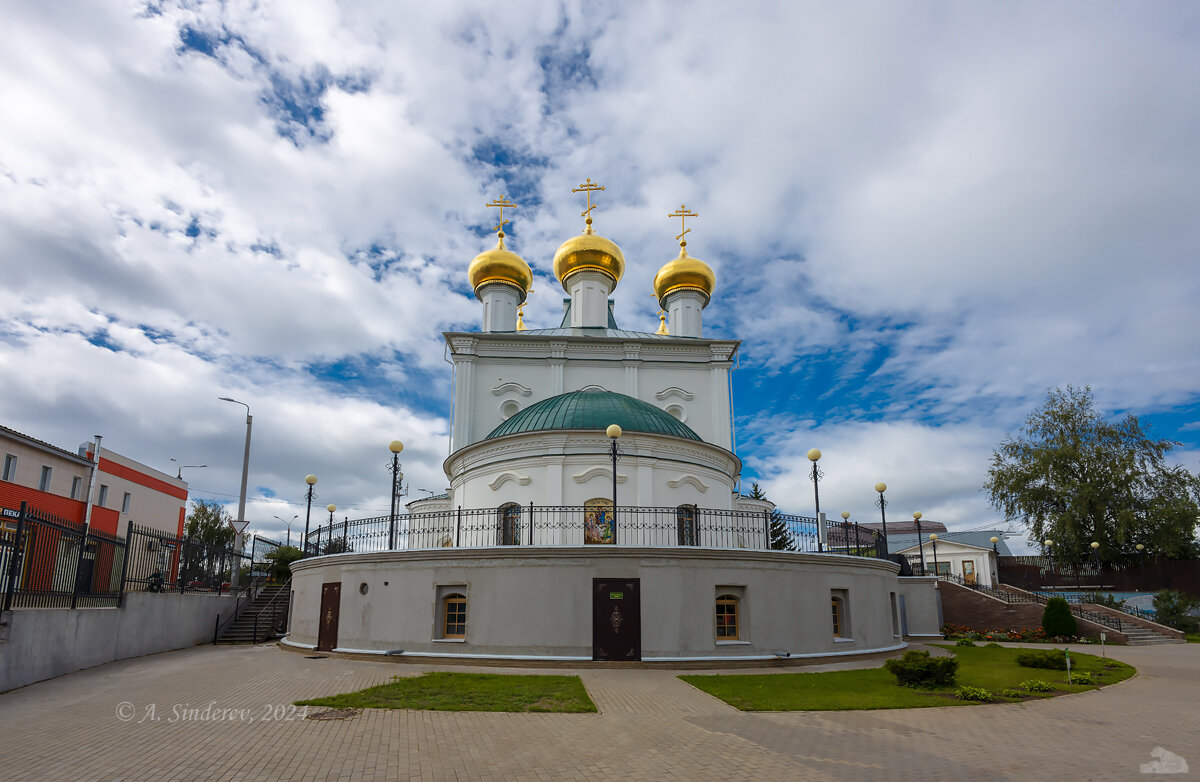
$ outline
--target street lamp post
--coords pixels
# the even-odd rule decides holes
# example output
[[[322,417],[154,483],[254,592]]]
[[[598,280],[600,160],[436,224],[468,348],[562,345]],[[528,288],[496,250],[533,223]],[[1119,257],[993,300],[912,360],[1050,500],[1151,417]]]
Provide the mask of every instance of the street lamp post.
[[[274,515],[274,518],[278,519],[283,522],[287,525],[287,538],[286,545],[290,547],[290,527],[293,522],[298,518],[298,514],[295,514],[291,520],[287,520],[282,517],[278,515]]]
[[[245,511],[248,477],[248,468],[251,442],[252,418],[248,404],[229,397],[220,397],[219,401],[225,401],[241,405],[246,408],[246,431],[237,521],[236,525],[235,550],[239,555],[242,550],[242,537],[247,523],[245,519]],[[238,587],[240,571],[240,560],[233,565],[231,576],[231,589],[236,591]]]
[[[1055,572],[1055,566],[1053,552],[1053,545],[1054,541],[1051,539],[1046,539],[1044,542],[1044,547],[1048,553],[1050,561],[1050,575],[1053,579]]]
[[[818,462],[822,455],[821,451],[816,448],[812,448],[807,452],[806,456],[812,463],[811,477],[814,487],[815,517],[820,525],[819,482],[822,473],[819,471]],[[818,530],[818,550],[823,551],[822,539],[824,536],[824,531]]]
[[[1102,579],[1100,575],[1101,565],[1100,550],[1100,543],[1097,541],[1093,541],[1090,545],[1093,555],[1098,585],[1102,585]]]
[[[612,509],[613,543],[617,545],[617,517],[616,513],[617,501],[617,466],[618,450],[617,441],[622,436],[623,430],[618,424],[611,424],[606,429],[606,435],[610,438],[611,444],[612,478],[612,489],[613,505]]]
[[[883,538],[884,556],[887,558],[890,552],[888,547],[886,521],[886,507],[887,503],[884,494],[887,488],[887,484],[883,482],[878,482],[874,488],[879,495],[877,504],[881,512],[882,534]]]
[[[391,498],[391,511],[389,529],[389,540],[388,547],[390,551],[395,548],[395,533],[398,496],[398,488],[397,484],[401,476],[398,458],[404,447],[400,440],[394,440],[389,443],[389,449],[392,454],[392,463],[390,467],[393,476]]]
[[[182,481],[182,469],[187,468],[207,468],[208,464],[198,465],[181,465],[176,457],[172,457],[169,459],[177,464],[177,479]]]
[[[992,536],[990,540],[993,550],[993,554],[994,570],[992,574],[992,582],[994,586],[999,583],[998,576],[998,550],[997,545],[1000,539],[996,536]]]
[[[935,533],[931,533],[928,538],[932,543],[933,553],[935,568],[935,577],[937,576],[939,571],[936,544],[939,536]]]
[[[308,486],[307,493],[306,520],[305,529],[305,533],[303,541],[303,550],[306,557],[309,553],[309,542],[308,544],[310,525],[311,511],[312,501],[314,497],[314,486],[318,481],[318,477],[314,474],[310,474],[305,477],[305,482]]]
[[[923,514],[919,511],[912,513],[916,528],[921,569],[921,576],[927,575],[923,547],[921,520]]]
[[[326,545],[328,550],[332,546],[333,540],[334,517],[334,513],[337,509],[336,505],[331,503],[325,507],[329,514],[329,539]],[[320,538],[320,532],[318,535],[318,554],[320,554],[319,546]]]
[[[1145,548],[1144,544],[1139,543],[1135,545],[1138,556],[1140,575],[1141,587],[1141,591],[1146,591],[1146,587],[1144,565],[1144,552]]]

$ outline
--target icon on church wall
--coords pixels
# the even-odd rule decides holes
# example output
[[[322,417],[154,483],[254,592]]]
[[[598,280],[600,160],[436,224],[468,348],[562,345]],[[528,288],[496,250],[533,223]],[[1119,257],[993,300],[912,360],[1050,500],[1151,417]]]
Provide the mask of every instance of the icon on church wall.
[[[614,544],[614,529],[611,500],[601,499],[596,499],[585,502],[584,539],[585,544]]]

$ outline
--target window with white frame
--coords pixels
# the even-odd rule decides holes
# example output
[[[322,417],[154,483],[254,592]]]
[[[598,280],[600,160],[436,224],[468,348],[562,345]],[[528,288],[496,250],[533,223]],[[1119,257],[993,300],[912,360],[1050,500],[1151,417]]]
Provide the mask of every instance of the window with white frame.
[[[80,499],[80,493],[82,486],[82,478],[78,476],[73,476],[70,493],[70,498],[76,500]]]
[[[45,492],[49,492],[53,469],[49,466],[42,466],[39,481],[39,491]]]
[[[97,505],[101,507],[106,507],[109,487],[107,485],[101,484],[99,490]]]
[[[2,480],[11,482],[15,480],[16,467],[17,463],[17,456],[12,454],[6,454],[4,461]]]
[[[129,513],[130,509],[131,501],[131,493],[125,492],[123,495],[121,511],[123,513]]]

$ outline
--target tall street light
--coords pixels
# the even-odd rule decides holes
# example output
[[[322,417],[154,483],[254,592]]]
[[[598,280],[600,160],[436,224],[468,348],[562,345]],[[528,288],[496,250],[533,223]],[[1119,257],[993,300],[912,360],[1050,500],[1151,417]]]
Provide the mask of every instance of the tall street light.
[[[176,463],[177,467],[177,479],[182,481],[182,469],[187,468],[207,468],[209,465],[186,465],[180,464],[177,458],[171,456],[170,460]]]
[[[318,477],[314,474],[310,474],[305,477],[305,482],[308,486],[307,493],[307,501],[306,516],[305,533],[303,541],[303,550],[306,556],[309,554],[309,543],[308,545],[312,501],[314,497],[314,486],[318,481]]]
[[[241,405],[246,408],[246,432],[238,511],[238,516],[235,526],[236,535],[235,540],[235,550],[241,555],[243,542],[242,536],[247,524],[245,517],[245,510],[247,490],[249,457],[250,453],[252,422],[252,417],[248,404],[229,397],[220,397],[219,401],[225,401]],[[234,566],[231,576],[231,590],[237,590],[240,572],[240,560]]]
[[[1143,557],[1145,548],[1144,544],[1139,543],[1134,546],[1137,552],[1139,564],[1141,585],[1141,591],[1145,592],[1146,588],[1144,565],[1144,559]]]
[[[882,532],[884,547],[884,553],[885,559],[890,554],[887,539],[886,516],[886,507],[887,503],[883,493],[887,490],[887,484],[883,482],[877,482],[874,487],[875,491],[879,494],[877,504],[881,511]]]
[[[923,550],[923,545],[921,524],[922,512],[917,511],[912,514],[916,526],[919,554],[920,558],[921,572],[922,576],[927,575],[926,566]]]
[[[333,538],[334,518],[334,514],[337,509],[336,505],[331,503],[325,507],[329,514],[329,540],[326,545],[328,550],[332,544]],[[320,533],[318,533],[318,554],[320,554],[319,546],[320,542]]]
[[[612,514],[613,536],[613,544],[617,545],[617,518],[616,514],[617,500],[617,467],[618,449],[617,442],[623,433],[622,428],[616,424],[611,424],[606,429],[606,435],[610,438],[611,444],[612,476],[612,489],[613,503]]]
[[[1050,575],[1053,580],[1054,577],[1054,565],[1053,546],[1054,542],[1051,538],[1044,540],[1044,547],[1048,554],[1050,561]]]
[[[399,455],[403,450],[404,446],[400,440],[394,440],[389,443],[389,449],[392,454],[392,463],[390,467],[392,474],[391,509],[389,529],[389,540],[388,547],[390,551],[395,548],[395,533],[398,496],[398,482],[402,476],[398,459]]]
[[[821,451],[816,448],[812,448],[807,452],[806,456],[812,463],[811,477],[814,487],[815,515],[818,525],[820,525],[819,484],[819,480],[821,473],[818,466],[818,462],[822,455]],[[818,547],[819,551],[823,551],[822,539],[824,538],[825,532],[819,529],[818,532]]]
[[[938,574],[938,564],[936,544],[939,536],[935,533],[931,533],[928,538],[932,543],[935,568],[935,578]]]
[[[290,527],[293,522],[298,518],[298,514],[295,514],[291,520],[287,520],[282,517],[278,515],[274,515],[274,518],[278,519],[283,522],[287,525],[287,538],[286,545],[290,547]]]
[[[994,570],[992,574],[992,581],[993,585],[999,585],[998,573],[999,569],[998,564],[998,547],[999,538],[996,536],[991,536],[990,541],[992,543],[993,553]]]

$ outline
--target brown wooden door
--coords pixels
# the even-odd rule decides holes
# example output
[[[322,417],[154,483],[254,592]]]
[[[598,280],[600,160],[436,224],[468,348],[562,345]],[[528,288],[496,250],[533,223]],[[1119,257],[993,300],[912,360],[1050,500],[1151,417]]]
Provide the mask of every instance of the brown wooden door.
[[[635,661],[641,659],[640,595],[640,579],[593,579],[593,659],[604,661]]]
[[[332,651],[337,645],[337,635],[340,606],[341,582],[331,582],[322,584],[322,591],[317,651]]]

